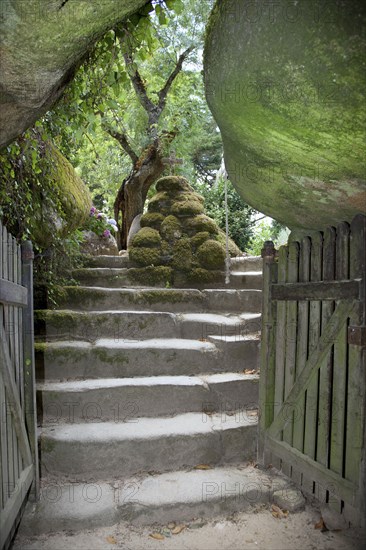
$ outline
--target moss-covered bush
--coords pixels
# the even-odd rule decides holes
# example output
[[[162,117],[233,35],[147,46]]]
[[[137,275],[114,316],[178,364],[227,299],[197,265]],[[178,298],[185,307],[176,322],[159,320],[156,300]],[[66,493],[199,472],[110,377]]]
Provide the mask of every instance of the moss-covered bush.
[[[137,234],[133,237],[131,245],[132,247],[136,247],[143,248],[141,247],[152,248],[161,247],[161,236],[157,230],[149,227],[144,227],[139,230]]]
[[[142,228],[145,227],[151,227],[159,231],[161,225],[164,220],[164,216],[162,214],[158,213],[148,212],[141,217],[140,223]]]
[[[173,249],[172,268],[178,271],[186,271],[190,270],[192,263],[193,259],[191,246],[189,238],[183,237],[175,242]]]
[[[181,223],[177,217],[172,215],[168,215],[164,220],[161,225],[160,232],[163,239],[169,242],[172,242],[178,239],[182,236],[182,227]]]
[[[157,248],[135,247],[131,246],[129,254],[129,257],[132,263],[142,267],[149,266],[155,266],[161,264],[161,250]]]
[[[224,247],[218,242],[213,240],[208,240],[199,247],[197,251],[197,255],[198,259],[202,266],[206,267],[208,269],[217,269],[224,268],[225,264],[225,256],[226,256]]]
[[[172,176],[160,179],[156,185],[157,193],[150,201],[148,207],[148,213],[142,217],[142,227],[133,239],[129,249],[130,260],[142,269],[135,269],[134,276],[136,281],[146,284],[171,284],[182,286],[189,284],[209,284],[222,280],[226,253],[226,247],[225,238],[215,221],[204,214],[204,199],[191,188],[187,180],[181,177]],[[241,253],[230,239],[230,250],[233,256]],[[160,271],[158,267],[165,269]]]
[[[172,281],[172,275],[173,271],[171,267],[163,266],[149,266],[142,268],[133,268],[129,269],[129,277],[131,282],[144,285],[157,285],[165,287],[171,285]]]

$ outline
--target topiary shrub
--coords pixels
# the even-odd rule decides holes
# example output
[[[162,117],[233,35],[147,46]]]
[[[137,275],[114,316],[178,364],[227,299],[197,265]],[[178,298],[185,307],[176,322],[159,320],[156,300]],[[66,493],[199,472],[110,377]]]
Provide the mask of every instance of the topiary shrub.
[[[193,194],[191,195],[187,196],[176,201],[172,203],[171,211],[173,215],[180,216],[195,216],[204,212],[204,207],[202,201],[197,198]]]
[[[187,282],[192,282],[204,284],[218,282],[222,281],[222,271],[210,270],[202,268],[195,268],[187,273]]]
[[[129,253],[129,258],[132,263],[142,267],[159,265],[161,262],[161,249],[159,248],[135,247],[131,247]]]
[[[162,223],[164,219],[163,215],[157,212],[148,212],[142,216],[140,222],[141,228],[146,227],[151,227],[159,231]]]
[[[219,229],[215,221],[204,214],[201,214],[193,218],[186,220],[184,226],[189,234],[191,235],[195,234],[199,232],[207,232],[213,235],[217,235],[219,233]]]
[[[173,269],[184,272],[190,269],[192,264],[192,252],[189,238],[184,237],[176,241],[173,248],[172,265]]]
[[[191,193],[192,189],[188,182],[185,178],[178,176],[169,176],[160,179],[156,185],[156,189],[158,193],[162,192],[166,192],[170,195],[172,195],[186,191]]]
[[[197,251],[197,257],[200,263],[204,268],[209,269],[220,269],[224,268],[225,264],[225,252],[224,248],[221,244],[214,240],[208,240],[199,247]]]
[[[172,282],[172,268],[165,266],[150,266],[142,268],[131,268],[128,273],[130,278],[131,282],[140,284],[145,285],[159,285],[165,287],[168,285],[170,286]]]
[[[168,215],[161,224],[160,233],[163,239],[169,242],[179,239],[182,235],[182,227],[180,222],[177,217],[172,215]]]
[[[235,257],[241,255],[241,252],[239,248],[231,238],[229,238],[229,253],[231,257]],[[219,233],[219,234],[215,236],[215,240],[216,240],[225,247],[225,251],[226,249],[226,235],[221,229]]]
[[[199,232],[190,239],[191,244],[193,252],[196,252],[200,245],[204,243],[206,241],[210,239],[210,233],[206,232]]]
[[[138,232],[133,238],[131,244],[132,247],[141,247],[152,248],[161,246],[161,237],[158,231],[152,228],[148,227],[142,227]]]

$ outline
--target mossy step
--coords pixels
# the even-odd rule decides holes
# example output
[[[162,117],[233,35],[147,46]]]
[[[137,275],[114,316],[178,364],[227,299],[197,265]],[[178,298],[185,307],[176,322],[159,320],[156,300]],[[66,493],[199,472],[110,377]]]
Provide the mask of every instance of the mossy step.
[[[66,309],[87,311],[114,310],[143,310],[177,312],[200,311],[210,311],[225,312],[230,311],[259,312],[261,308],[261,291],[257,290],[227,289],[206,289],[201,291],[197,289],[168,289],[146,288],[127,288],[119,289],[96,287],[87,287],[69,286],[64,288],[59,307]]]
[[[155,417],[192,412],[230,412],[236,410],[246,410],[258,407],[258,376],[240,373],[219,373],[221,374],[194,376],[149,376],[145,377],[90,379],[79,381],[57,382],[46,382],[37,386],[38,419],[43,426],[61,423],[105,422],[122,420],[126,422],[142,417]]]
[[[171,375],[175,374],[184,375],[192,375],[204,373],[216,373],[234,369],[241,370],[246,356],[251,357],[251,350],[247,351],[237,363],[222,365],[222,354],[212,342],[195,340],[174,338],[156,338],[143,340],[103,338],[93,344],[85,341],[59,341],[35,344],[36,356],[36,372],[38,381],[74,380],[80,378],[115,378]]]
[[[81,268],[73,271],[73,278],[85,286],[105,287],[112,288],[123,288],[121,287],[131,286],[130,280],[128,274],[128,268]]]
[[[187,413],[169,417],[132,419],[129,423],[124,421],[97,423],[93,422],[82,424],[59,424],[42,430],[40,438],[41,461],[42,475],[50,471],[54,475],[68,476],[70,480],[88,482],[97,479],[117,479],[144,471],[156,471],[161,472],[193,467],[200,464],[222,465],[256,459],[256,449],[257,418],[252,416],[248,411],[241,410],[228,414]]]
[[[179,328],[176,315],[166,312],[136,311],[91,311],[87,312],[67,310],[37,310],[35,314],[35,331],[38,341],[46,340],[79,340],[93,342],[101,338],[109,337],[117,341],[153,338],[158,334],[173,338],[179,336]]]
[[[129,267],[130,264],[128,255],[121,256],[109,255],[101,255],[99,256],[86,256],[83,258],[85,267],[98,268],[124,268]]]

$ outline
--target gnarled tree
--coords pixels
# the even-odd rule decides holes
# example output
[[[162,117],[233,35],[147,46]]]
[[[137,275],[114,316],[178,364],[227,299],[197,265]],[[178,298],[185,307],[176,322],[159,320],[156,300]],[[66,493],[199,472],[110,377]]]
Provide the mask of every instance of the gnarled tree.
[[[146,84],[141,75],[133,58],[133,49],[125,28],[123,33],[119,34],[119,43],[122,51],[127,73],[130,79],[137,98],[147,115],[147,123],[146,132],[149,144],[137,153],[132,146],[126,132],[105,121],[103,116],[102,126],[119,144],[132,161],[132,167],[131,171],[121,184],[114,203],[114,213],[119,229],[119,240],[118,244],[120,249],[126,249],[128,233],[134,218],[142,213],[148,192],[150,188],[162,174],[166,166],[163,159],[169,145],[174,139],[178,130],[168,131],[158,130],[160,119],[166,105],[168,95],[174,81],[182,69],[183,64],[193,49],[192,45],[179,56],[174,68],[167,79],[164,85],[157,94],[157,100],[153,101],[149,96]]]

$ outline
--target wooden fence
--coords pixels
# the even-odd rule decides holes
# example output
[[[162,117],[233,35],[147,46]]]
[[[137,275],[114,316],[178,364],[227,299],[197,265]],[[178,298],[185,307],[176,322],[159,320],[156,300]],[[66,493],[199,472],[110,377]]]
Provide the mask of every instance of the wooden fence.
[[[271,464],[293,479],[304,493],[329,506],[343,515],[346,520],[364,527],[366,515],[365,465],[366,349],[366,270],[365,266],[366,246],[365,232],[366,217],[358,214],[351,224],[341,223],[336,227],[329,227],[322,233],[314,233],[275,251],[273,243],[267,242],[262,252],[264,270],[260,404],[259,457],[265,465]]]
[[[7,548],[15,531],[28,495],[31,489],[37,499],[38,493],[38,466],[35,407],[35,390],[33,328],[33,274],[32,270],[33,254],[31,242],[26,242],[20,247],[0,222],[0,404],[0,468],[1,476],[0,499],[0,548]]]

